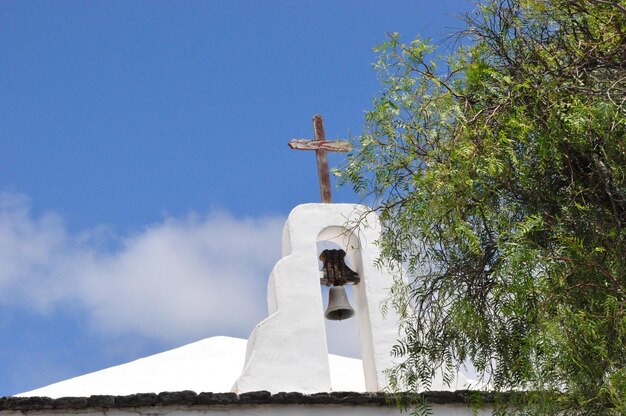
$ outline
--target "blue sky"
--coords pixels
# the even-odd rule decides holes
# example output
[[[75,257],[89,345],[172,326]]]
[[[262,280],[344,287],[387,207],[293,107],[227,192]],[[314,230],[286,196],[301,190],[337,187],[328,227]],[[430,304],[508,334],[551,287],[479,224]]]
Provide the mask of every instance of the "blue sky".
[[[455,16],[473,7],[467,0],[411,1],[89,1],[2,1],[0,7],[0,396],[14,394],[215,335],[247,337],[253,326],[266,316],[266,279],[280,252],[280,230],[288,212],[298,204],[319,201],[314,153],[291,151],[286,144],[293,137],[312,137],[311,116],[322,113],[329,140],[359,135],[364,116],[380,88],[371,66],[377,57],[371,48],[385,40],[385,32],[400,32],[406,41],[418,34],[441,41],[461,25]],[[331,329],[330,351],[357,357],[354,337],[340,338],[341,329]],[[348,188],[333,191],[335,202],[360,202]],[[342,156],[332,155],[329,163],[341,166]]]

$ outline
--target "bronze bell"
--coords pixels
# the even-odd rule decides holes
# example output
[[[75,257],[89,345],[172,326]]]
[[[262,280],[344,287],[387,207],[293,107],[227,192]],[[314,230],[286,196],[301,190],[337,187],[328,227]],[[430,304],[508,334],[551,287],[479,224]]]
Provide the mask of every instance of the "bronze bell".
[[[349,303],[346,291],[343,286],[335,286],[330,288],[329,293],[329,303],[326,311],[325,312],[325,317],[330,320],[337,320],[348,319],[354,316],[355,312]]]

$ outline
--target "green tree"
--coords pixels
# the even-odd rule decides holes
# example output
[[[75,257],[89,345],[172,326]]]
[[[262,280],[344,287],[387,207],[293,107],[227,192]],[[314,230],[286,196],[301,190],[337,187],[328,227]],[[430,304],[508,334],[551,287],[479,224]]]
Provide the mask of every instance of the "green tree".
[[[426,389],[435,368],[443,369],[446,379],[452,379],[459,363],[470,363],[495,390],[524,390],[520,404],[531,413],[626,414],[626,123],[626,2],[605,0],[498,0],[479,3],[474,13],[465,17],[465,30],[445,45],[444,54],[420,38],[406,44],[393,34],[380,48],[376,67],[384,88],[366,117],[365,129],[339,175],[353,186],[379,214],[384,226],[380,262],[403,263],[410,283],[398,282],[391,295],[403,318],[402,337],[394,351],[403,362],[389,374],[394,385]]]

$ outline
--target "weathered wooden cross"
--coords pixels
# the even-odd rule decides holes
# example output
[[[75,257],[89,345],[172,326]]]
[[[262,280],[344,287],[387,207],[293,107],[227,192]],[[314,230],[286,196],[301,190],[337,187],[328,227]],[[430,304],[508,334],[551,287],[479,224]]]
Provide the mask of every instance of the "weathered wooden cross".
[[[350,151],[352,147],[350,143],[346,141],[326,141],[325,136],[322,116],[318,114],[313,117],[314,136],[314,140],[304,139],[293,139],[288,144],[291,149],[300,150],[316,150],[317,166],[322,203],[332,203],[330,179],[327,156],[327,151],[336,152],[346,152]]]

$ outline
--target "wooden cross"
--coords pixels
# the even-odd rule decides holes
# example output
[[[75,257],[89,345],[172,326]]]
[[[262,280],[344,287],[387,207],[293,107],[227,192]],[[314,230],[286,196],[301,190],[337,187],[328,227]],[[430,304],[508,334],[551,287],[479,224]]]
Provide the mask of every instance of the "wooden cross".
[[[332,203],[330,179],[327,156],[327,151],[336,152],[346,152],[350,151],[352,147],[350,143],[346,141],[326,141],[325,136],[322,116],[318,114],[313,117],[314,136],[314,140],[304,139],[293,139],[288,144],[291,149],[300,150],[315,150],[316,152],[318,174],[320,187],[321,199],[323,203]]]

